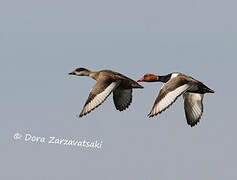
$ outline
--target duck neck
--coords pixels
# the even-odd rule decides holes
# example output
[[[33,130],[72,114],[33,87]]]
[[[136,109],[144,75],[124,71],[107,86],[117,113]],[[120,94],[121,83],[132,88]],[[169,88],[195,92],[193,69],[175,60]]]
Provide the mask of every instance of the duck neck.
[[[159,76],[159,81],[165,83],[169,81],[171,77],[171,74],[170,74],[163,76]]]
[[[89,74],[87,75],[96,80],[98,80],[99,74],[99,72],[94,72],[90,71],[88,72]]]

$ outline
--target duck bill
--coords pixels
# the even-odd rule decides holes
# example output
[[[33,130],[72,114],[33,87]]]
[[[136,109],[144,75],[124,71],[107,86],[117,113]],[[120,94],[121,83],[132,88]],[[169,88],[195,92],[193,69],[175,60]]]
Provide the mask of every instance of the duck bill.
[[[140,78],[142,79],[137,80],[137,82],[144,82],[144,78]]]
[[[75,75],[75,72],[71,72],[69,73],[67,74],[69,75]]]

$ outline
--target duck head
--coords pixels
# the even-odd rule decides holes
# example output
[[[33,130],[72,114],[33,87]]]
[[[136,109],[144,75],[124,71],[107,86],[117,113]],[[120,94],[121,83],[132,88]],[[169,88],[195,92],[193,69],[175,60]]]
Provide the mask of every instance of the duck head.
[[[73,72],[67,73],[70,75],[83,76],[89,76],[90,75],[90,71],[84,68],[79,68],[75,69]]]
[[[142,78],[137,81],[138,82],[154,82],[159,81],[159,76],[155,75],[156,74],[146,73]]]

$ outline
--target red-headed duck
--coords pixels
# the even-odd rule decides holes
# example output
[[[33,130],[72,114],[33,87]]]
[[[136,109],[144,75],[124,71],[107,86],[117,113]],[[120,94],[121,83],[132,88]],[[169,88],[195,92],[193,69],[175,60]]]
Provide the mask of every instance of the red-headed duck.
[[[176,72],[163,76],[159,76],[154,74],[148,73],[143,76],[138,82],[161,82],[166,83],[162,87],[156,99],[152,109],[148,116],[152,117],[161,113],[171,106],[176,100],[179,96],[183,95],[184,101],[184,106],[187,123],[192,127],[196,125],[199,121],[203,113],[203,98],[205,93],[214,93],[214,91],[209,88],[201,82],[191,77],[181,73]]]

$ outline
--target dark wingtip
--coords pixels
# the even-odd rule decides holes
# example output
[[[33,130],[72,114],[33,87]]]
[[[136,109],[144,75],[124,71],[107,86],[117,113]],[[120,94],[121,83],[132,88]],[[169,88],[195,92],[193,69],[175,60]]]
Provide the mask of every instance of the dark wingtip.
[[[193,124],[189,124],[190,127],[193,128],[197,126],[199,122]]]
[[[192,128],[197,127],[197,126],[200,122],[201,116],[199,119],[198,118],[196,122],[191,122],[187,121],[188,125]]]
[[[79,116],[81,118],[86,114],[81,113]]]
[[[152,114],[150,112],[147,116],[150,118],[154,117],[154,115],[150,115]]]

